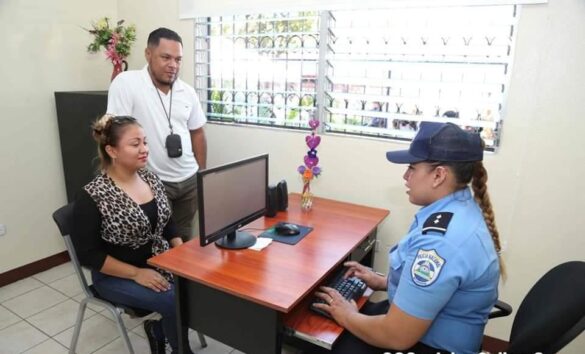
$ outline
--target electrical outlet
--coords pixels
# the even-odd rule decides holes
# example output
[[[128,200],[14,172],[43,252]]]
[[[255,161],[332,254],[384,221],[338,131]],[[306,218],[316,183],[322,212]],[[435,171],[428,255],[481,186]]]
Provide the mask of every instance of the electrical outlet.
[[[6,226],[4,224],[0,224],[0,236],[4,236],[6,233]]]

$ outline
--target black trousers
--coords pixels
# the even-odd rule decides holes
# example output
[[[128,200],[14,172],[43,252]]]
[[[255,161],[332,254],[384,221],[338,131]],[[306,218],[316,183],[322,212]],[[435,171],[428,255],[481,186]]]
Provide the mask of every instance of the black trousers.
[[[328,353],[335,354],[387,354],[401,353],[406,354],[410,353],[419,354],[450,354],[450,352],[431,347],[420,342],[406,350],[397,350],[380,348],[368,344],[348,331],[345,331],[333,346],[332,350]],[[367,302],[361,310],[360,312],[367,315],[378,315],[387,313],[390,306],[388,300],[376,303]]]

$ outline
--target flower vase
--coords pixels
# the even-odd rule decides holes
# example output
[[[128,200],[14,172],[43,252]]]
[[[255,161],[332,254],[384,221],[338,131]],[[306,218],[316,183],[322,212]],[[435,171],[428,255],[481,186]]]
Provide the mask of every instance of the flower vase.
[[[128,65],[126,61],[124,60],[120,61],[113,62],[113,71],[111,77],[111,81],[113,81],[117,75],[121,73],[122,71],[126,71],[128,67]]]
[[[301,209],[306,212],[310,211],[312,209],[313,199],[313,195],[310,190],[310,181],[306,179],[304,179],[304,183],[303,190],[301,196]]]

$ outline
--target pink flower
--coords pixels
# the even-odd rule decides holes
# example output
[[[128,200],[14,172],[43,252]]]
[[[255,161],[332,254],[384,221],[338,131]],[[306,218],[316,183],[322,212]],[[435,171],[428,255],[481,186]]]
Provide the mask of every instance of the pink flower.
[[[106,54],[106,58],[110,59],[114,65],[121,65],[124,58],[120,56],[118,52],[116,50],[116,45],[118,44],[119,38],[119,34],[114,32],[109,42],[108,43],[105,53]]]

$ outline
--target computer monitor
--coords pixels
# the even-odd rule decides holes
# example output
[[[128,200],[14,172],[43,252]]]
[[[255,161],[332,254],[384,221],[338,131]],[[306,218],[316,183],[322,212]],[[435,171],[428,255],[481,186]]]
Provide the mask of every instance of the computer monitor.
[[[268,154],[265,154],[197,172],[197,184],[199,216],[200,245],[205,246],[215,241],[217,246],[232,249],[238,249],[251,247],[257,239],[249,233],[237,230],[244,225],[265,215],[267,206],[268,170]]]

